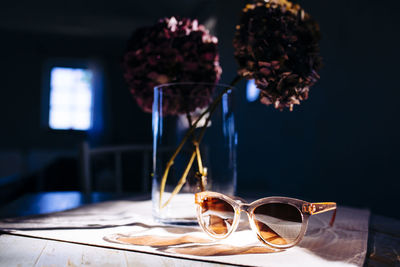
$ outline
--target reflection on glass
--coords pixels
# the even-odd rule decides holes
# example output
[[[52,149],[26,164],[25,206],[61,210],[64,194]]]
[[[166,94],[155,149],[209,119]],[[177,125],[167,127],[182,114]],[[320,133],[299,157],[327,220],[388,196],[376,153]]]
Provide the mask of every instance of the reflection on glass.
[[[209,198],[204,199],[201,205],[201,214],[204,225],[209,232],[216,235],[224,235],[228,233],[232,226],[234,219],[235,212],[232,206],[223,200],[222,199],[209,197]]]
[[[270,243],[278,245],[285,245],[293,243],[296,240],[300,233],[302,225],[302,217],[300,211],[295,207],[288,204],[282,203],[268,203],[270,204],[265,204],[258,207],[254,210],[254,216],[256,224],[260,234],[264,240]]]

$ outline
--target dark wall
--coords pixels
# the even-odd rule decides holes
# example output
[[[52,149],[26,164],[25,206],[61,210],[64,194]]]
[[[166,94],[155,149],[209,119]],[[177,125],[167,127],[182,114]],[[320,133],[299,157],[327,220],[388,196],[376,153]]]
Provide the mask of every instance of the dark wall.
[[[149,141],[144,137],[147,133],[142,125],[148,121],[147,116],[141,113],[132,103],[132,99],[124,83],[121,73],[120,62],[125,45],[125,39],[57,35],[51,34],[2,31],[1,34],[3,38],[1,52],[2,63],[0,69],[2,76],[2,98],[0,99],[1,125],[5,126],[0,143],[1,148],[21,148],[28,147],[60,149],[70,148],[86,138],[88,134],[71,131],[57,131],[51,130],[42,122],[43,118],[42,105],[44,86],[44,72],[47,61],[54,59],[80,59],[97,60],[103,66],[104,80],[104,124],[103,142],[122,142],[127,140],[136,141]],[[136,123],[142,127],[135,126]]]
[[[321,42],[321,51],[324,61],[324,68],[320,71],[321,79],[311,90],[309,99],[300,105],[295,107],[293,112],[285,111],[281,112],[257,103],[242,103],[239,113],[240,124],[239,173],[239,191],[262,190],[295,196],[302,196],[317,200],[333,200],[343,205],[352,205],[371,208],[374,212],[399,217],[394,211],[400,200],[398,167],[400,144],[400,128],[399,124],[400,108],[398,101],[400,95],[398,75],[400,56],[398,52],[399,42],[397,13],[400,4],[392,1],[375,2],[371,1],[339,1],[329,4],[323,1],[301,1],[302,5],[319,22],[323,38]]]
[[[35,4],[22,0],[2,4],[0,27],[1,40],[0,45],[0,73],[1,77],[0,122],[3,126],[0,135],[0,177],[15,175],[29,176],[38,181],[37,190],[79,189],[79,151],[82,141],[88,141],[92,147],[128,144],[148,144],[152,142],[151,125],[151,114],[143,113],[134,102],[123,79],[120,63],[130,33],[137,27],[153,23],[162,16],[180,15],[203,18],[198,3],[191,4],[181,0],[171,4],[162,1],[142,3],[130,2],[84,1],[70,1],[65,4],[43,1]],[[55,131],[48,128],[46,124],[46,90],[48,79],[44,74],[49,61],[66,62],[72,60],[96,60],[100,65],[104,75],[102,104],[103,124],[100,132]],[[136,177],[140,177],[143,168],[136,163],[130,163],[128,157],[123,159],[129,183],[125,188],[131,191],[140,190],[140,183]],[[97,165],[103,165],[107,168],[114,168],[114,160],[108,156],[106,159],[100,158]],[[113,180],[112,170],[107,170],[107,180]],[[204,6],[214,5],[211,1]],[[108,164],[103,164],[104,159]]]
[[[257,103],[248,103],[245,99],[244,81],[239,84],[237,115],[239,136],[238,189],[239,193],[258,192],[271,192],[320,201],[336,201],[340,204],[371,208],[373,212],[394,217],[400,217],[394,211],[399,200],[398,152],[400,148],[399,106],[397,102],[400,96],[398,81],[399,41],[397,16],[399,4],[393,1],[347,1],[341,0],[330,3],[316,0],[298,1],[320,24],[322,34],[321,51],[324,61],[324,68],[320,71],[321,79],[311,90],[309,99],[293,110],[281,112]],[[88,135],[69,132],[53,132],[41,126],[42,70],[46,60],[54,57],[93,58],[103,63],[105,76],[104,106],[105,122],[102,134],[96,145],[151,142],[151,116],[141,112],[131,98],[123,80],[119,64],[128,35],[90,35],[26,30],[3,27],[0,31],[1,36],[0,51],[0,73],[1,77],[0,120],[2,127],[0,142],[0,150],[27,150],[36,149],[77,150],[81,141],[90,139]],[[221,63],[223,67],[222,82],[227,83],[235,76],[236,66],[233,56],[232,39],[239,12],[244,3],[240,0],[221,0],[217,1],[199,1],[192,6],[179,1],[169,3],[164,15],[179,14],[199,18],[203,22],[209,15],[217,18],[216,32],[220,42]],[[158,9],[154,2],[140,3],[146,7],[130,16],[124,8],[124,3],[119,3],[110,13],[135,20],[150,22],[163,15],[163,5]],[[105,16],[108,11],[107,5],[99,5],[96,10]]]
[[[2,76],[0,107],[0,123],[2,127],[0,142],[1,159],[0,164],[0,176],[16,174],[33,177],[39,185],[34,189],[43,190],[62,190],[66,189],[79,190],[79,149],[82,142],[87,140],[93,146],[133,143],[151,143],[151,116],[143,113],[136,107],[126,87],[121,74],[120,62],[122,54],[125,48],[125,38],[90,37],[19,31],[0,30],[2,40],[0,47],[0,57],[2,62],[0,69]],[[100,133],[51,130],[46,123],[46,106],[44,102],[46,92],[46,68],[49,61],[67,62],[71,59],[98,61],[102,67],[104,76],[103,81],[103,125]],[[20,163],[17,167],[9,163],[16,160]]]

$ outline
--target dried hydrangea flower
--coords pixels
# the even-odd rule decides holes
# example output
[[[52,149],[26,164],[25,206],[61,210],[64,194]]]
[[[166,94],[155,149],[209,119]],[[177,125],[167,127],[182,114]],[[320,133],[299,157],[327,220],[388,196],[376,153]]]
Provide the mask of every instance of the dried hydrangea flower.
[[[258,0],[255,4],[249,4],[243,9],[239,25],[237,25],[234,39],[235,57],[239,65],[238,74],[247,79],[254,79],[257,86],[261,91],[261,102],[267,105],[272,105],[281,110],[287,107],[292,110],[293,106],[308,98],[309,89],[319,78],[317,71],[321,68],[322,60],[319,54],[319,44],[320,36],[318,24],[299,6],[285,0],[278,0],[262,1]]]
[[[218,40],[208,32],[203,25],[199,25],[197,20],[191,20],[187,18],[178,19],[172,17],[159,20],[155,25],[138,29],[134,32],[128,42],[128,46],[123,58],[124,77],[129,86],[131,92],[140,107],[146,112],[152,112],[153,92],[153,88],[158,85],[167,83],[182,82],[194,82],[217,83],[220,77],[222,71],[219,63],[219,57],[217,49]],[[180,94],[184,94],[179,98],[174,100],[174,103],[167,104],[163,114],[179,114],[193,111],[198,107],[204,107],[210,101],[213,87],[209,87],[201,86],[192,92],[186,90]],[[193,94],[210,96],[207,101],[191,101]],[[189,103],[183,103],[178,99],[185,99]],[[205,91],[198,93],[199,88]]]

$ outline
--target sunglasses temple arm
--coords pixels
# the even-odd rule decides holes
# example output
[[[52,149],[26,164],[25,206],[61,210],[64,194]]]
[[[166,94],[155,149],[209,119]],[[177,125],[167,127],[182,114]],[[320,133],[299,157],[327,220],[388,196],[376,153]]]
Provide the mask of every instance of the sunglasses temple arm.
[[[303,210],[304,210],[310,214],[312,215],[321,213],[333,210],[334,212],[330,221],[329,225],[332,226],[333,226],[336,216],[336,210],[337,206],[335,202],[322,202],[318,203],[311,203],[305,206],[305,208],[303,205]]]

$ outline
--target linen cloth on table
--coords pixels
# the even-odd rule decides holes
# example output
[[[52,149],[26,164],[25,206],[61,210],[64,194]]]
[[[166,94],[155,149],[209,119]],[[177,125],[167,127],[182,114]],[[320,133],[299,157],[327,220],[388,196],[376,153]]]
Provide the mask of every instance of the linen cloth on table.
[[[247,221],[247,216],[241,220],[238,230],[226,239],[219,241],[212,240],[197,226],[181,226],[165,225],[155,222],[152,218],[152,201],[139,201],[119,200],[87,205],[67,211],[40,215],[6,219],[0,220],[0,231],[8,233],[84,244],[103,247],[153,253],[181,258],[200,260],[237,265],[250,266],[302,266],[362,266],[366,255],[368,234],[369,211],[339,206],[337,210],[336,220],[333,227],[329,227],[331,212],[310,216],[307,233],[302,241],[296,247],[280,252],[274,252],[257,240],[256,234],[251,231]]]

